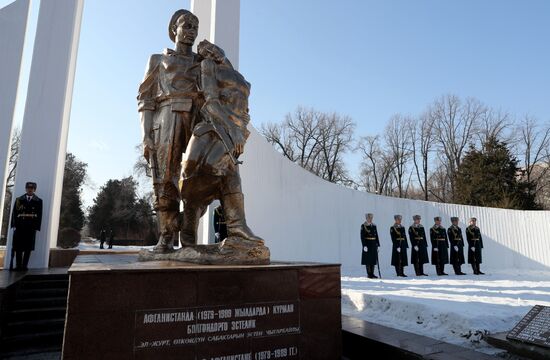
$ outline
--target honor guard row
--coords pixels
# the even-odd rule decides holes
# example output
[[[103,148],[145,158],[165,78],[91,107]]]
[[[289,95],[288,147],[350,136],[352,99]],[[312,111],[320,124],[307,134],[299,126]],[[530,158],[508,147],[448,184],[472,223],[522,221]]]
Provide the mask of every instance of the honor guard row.
[[[451,226],[446,230],[441,224],[441,217],[434,217],[434,225],[430,228],[431,258],[431,264],[435,266],[438,276],[448,275],[444,270],[445,264],[451,264],[456,275],[466,275],[461,269],[461,265],[465,263],[463,234],[461,229],[458,225],[459,217],[451,217]],[[423,265],[429,262],[427,237],[426,232],[422,224],[420,215],[413,215],[413,223],[408,229],[408,236],[411,246],[411,263],[414,267],[416,276],[428,276],[424,272]],[[373,214],[367,213],[365,222],[361,226],[362,257],[361,264],[366,266],[368,278],[378,278],[374,274],[374,268],[378,264],[379,238],[376,226],[373,222]],[[408,265],[407,249],[409,249],[405,227],[401,225],[402,215],[394,215],[394,223],[390,228],[390,234],[392,242],[392,250],[391,265],[395,267],[397,276],[402,277],[408,277],[404,273],[404,267]],[[479,270],[482,259],[483,242],[476,218],[471,218],[466,231],[466,235],[468,250],[468,263],[472,265],[473,273],[477,275],[485,274]]]

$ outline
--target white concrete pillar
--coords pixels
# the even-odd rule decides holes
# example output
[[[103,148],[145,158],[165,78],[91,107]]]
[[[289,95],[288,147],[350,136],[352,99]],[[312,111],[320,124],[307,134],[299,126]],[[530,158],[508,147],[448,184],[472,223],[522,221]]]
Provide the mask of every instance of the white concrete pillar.
[[[28,181],[34,181],[38,184],[37,195],[43,199],[44,205],[41,231],[37,233],[36,247],[31,257],[29,268],[48,268],[49,249],[56,246],[67,139],[78,45],[83,6],[83,0],[48,0],[40,2],[39,14],[21,137],[21,146],[16,175],[14,195],[19,197],[24,191],[24,184]],[[11,251],[11,232],[6,253]],[[9,266],[9,256],[7,255],[4,267]]]
[[[0,9],[0,126],[0,221],[3,217],[4,201],[6,182],[7,181],[10,150],[10,142],[12,131],[13,117],[16,103],[19,80],[20,76],[22,59],[30,1],[31,0],[18,0]]]
[[[205,39],[219,46],[224,50],[227,57],[231,62],[235,69],[238,69],[239,61],[240,0],[191,0],[190,11],[194,13],[199,19],[199,30],[196,42],[194,47],[195,51],[199,42]],[[220,202],[215,202],[209,206],[206,213],[202,218],[199,226],[198,241],[199,244],[206,244],[214,242],[213,218],[213,211]]]

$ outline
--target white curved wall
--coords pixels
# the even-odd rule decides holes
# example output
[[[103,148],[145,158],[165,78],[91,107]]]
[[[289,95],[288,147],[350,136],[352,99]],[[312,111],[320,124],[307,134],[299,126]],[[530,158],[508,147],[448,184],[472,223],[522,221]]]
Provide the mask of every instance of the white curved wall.
[[[380,261],[382,268],[389,268],[391,252],[391,242],[388,229],[393,223],[393,214],[403,214],[403,224],[409,227],[413,214],[420,214],[426,227],[433,226],[433,216],[442,216],[444,227],[450,226],[450,216],[460,216],[463,231],[468,217],[477,217],[484,241],[484,268],[550,269],[550,211],[522,211],[429,202],[381,196],[350,189],[327,182],[301,168],[281,155],[254,129],[250,127],[251,133],[242,159],[241,172],[248,223],[256,233],[264,238],[271,251],[273,260],[297,260],[341,263],[344,268],[360,267],[361,246],[359,236],[360,225],[366,212],[373,212],[381,240]]]

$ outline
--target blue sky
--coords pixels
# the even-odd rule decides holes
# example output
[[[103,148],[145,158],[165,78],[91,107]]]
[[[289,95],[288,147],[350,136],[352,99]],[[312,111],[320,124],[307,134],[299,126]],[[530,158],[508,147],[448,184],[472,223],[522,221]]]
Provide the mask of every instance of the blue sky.
[[[357,136],[380,133],[388,119],[393,113],[418,114],[435,98],[446,93],[477,97],[489,105],[501,108],[519,116],[528,113],[544,121],[550,121],[550,47],[550,1],[454,0],[335,1],[313,0],[241,0],[240,70],[252,85],[250,106],[253,124],[258,127],[263,121],[281,121],[286,113],[301,105],[324,111],[335,111],[351,116],[357,124]],[[72,109],[68,150],[89,164],[89,176],[96,188],[85,189],[84,202],[89,206],[98,188],[109,179],[130,175],[137,155],[134,148],[140,141],[140,130],[135,98],[148,56],[172,45],[166,34],[166,23],[175,9],[189,7],[189,1],[145,0],[86,0],[84,10]],[[34,0],[29,27],[34,32],[38,3]],[[356,156],[349,156],[349,167],[354,172],[359,164]],[[11,1],[0,0],[0,7]],[[20,105],[16,116],[22,117]]]

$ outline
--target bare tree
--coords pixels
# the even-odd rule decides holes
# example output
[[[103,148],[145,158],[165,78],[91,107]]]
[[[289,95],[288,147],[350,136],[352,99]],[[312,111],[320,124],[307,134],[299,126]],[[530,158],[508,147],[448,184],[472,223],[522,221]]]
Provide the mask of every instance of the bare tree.
[[[438,145],[444,156],[444,166],[446,169],[451,191],[451,200],[454,195],[455,189],[455,177],[467,145],[474,142],[473,136],[478,128],[480,120],[487,111],[487,107],[478,100],[474,98],[467,98],[464,102],[456,95],[449,94],[441,97],[434,102],[429,110],[434,119],[434,123],[436,130],[436,138]]]
[[[348,178],[343,155],[350,149],[353,144],[353,137],[355,128],[355,124],[350,117],[334,113],[330,114],[325,114],[321,118],[319,129],[318,145],[319,147],[319,157],[318,161],[320,165],[318,175],[331,182],[338,183],[343,183],[347,182]]]
[[[487,111],[481,113],[477,134],[481,146],[486,143],[488,139],[493,138],[501,140],[505,142],[510,143],[512,139],[512,134],[506,132],[512,127],[513,119],[509,113],[500,109],[489,109],[488,107]]]
[[[353,137],[355,125],[351,118],[336,113],[328,114],[311,109],[298,107],[294,113],[287,115],[282,123],[269,123],[261,126],[261,132],[272,145],[287,158],[297,163],[304,168],[329,181],[348,185],[352,182],[348,177],[345,165],[344,154],[353,146]]]
[[[390,189],[387,188],[392,174],[393,164],[393,159],[382,149],[380,135],[362,137],[359,141],[356,150],[360,151],[362,157],[361,170],[361,184],[366,191],[373,192],[379,194],[390,195]]]
[[[411,141],[413,161],[418,182],[423,193],[423,197],[426,202],[429,198],[429,193],[428,182],[429,174],[430,154],[433,150],[435,138],[434,129],[434,118],[430,112],[425,112],[410,126],[411,136]]]
[[[536,184],[533,190],[536,197],[550,186],[550,124],[540,125],[536,119],[528,115],[525,115],[518,127],[516,132],[519,136],[517,145],[519,154],[522,164],[522,173],[525,181]]]
[[[393,165],[393,174],[397,187],[398,196],[403,198],[404,192],[404,177],[407,170],[407,165],[411,158],[412,154],[412,150],[410,132],[410,127],[413,122],[412,118],[396,114],[391,117],[385,129],[384,136]]]
[[[19,151],[21,136],[21,132],[19,128],[16,128],[13,132],[10,148],[10,152],[8,166],[8,174],[6,184],[6,189],[11,190],[15,183],[15,174],[17,166],[17,163],[19,155]]]

